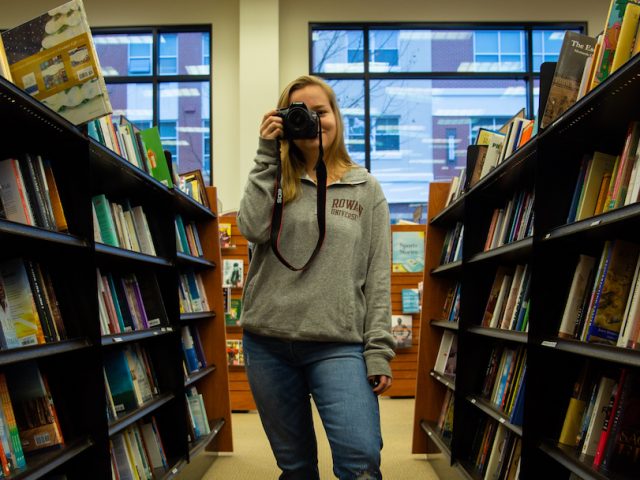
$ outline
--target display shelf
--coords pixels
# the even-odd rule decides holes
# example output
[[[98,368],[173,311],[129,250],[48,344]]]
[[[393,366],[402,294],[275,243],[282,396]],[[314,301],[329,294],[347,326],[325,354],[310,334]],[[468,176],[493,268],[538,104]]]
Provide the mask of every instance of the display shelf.
[[[181,313],[180,316],[180,322],[189,322],[197,320],[208,319],[216,319],[216,311],[207,311],[205,312]]]
[[[640,367],[640,351],[636,350],[621,348],[614,346],[583,342],[575,340],[556,338],[552,338],[541,341],[540,345],[545,349],[552,349],[557,351],[568,352],[577,355],[589,357],[610,362],[613,362],[633,367]]]
[[[41,478],[50,473],[57,468],[72,460],[94,445],[93,439],[87,437],[66,443],[59,448],[50,450],[31,456],[27,457],[27,467],[14,472],[9,476],[4,478],[15,480],[35,480]]]
[[[109,426],[109,436],[112,436],[128,427],[149,414],[157,410],[175,398],[175,396],[171,393],[163,393],[146,402],[135,410],[126,414],[110,423]]]
[[[31,346],[4,350],[0,351],[0,366],[57,355],[87,349],[92,345],[89,339],[84,339],[73,339],[50,343]]]
[[[137,331],[127,332],[117,334],[103,335],[101,339],[101,344],[106,347],[116,345],[134,342],[150,338],[153,338],[171,333],[174,331],[173,327],[156,327],[152,328]]]
[[[216,218],[216,214],[211,210],[198,202],[194,198],[174,187],[173,192],[177,209],[182,213],[193,219],[207,219],[212,220]]]
[[[203,450],[204,450],[207,445],[211,443],[220,432],[223,427],[225,422],[224,419],[217,419],[209,421],[210,433],[206,435],[191,443],[189,447],[189,457],[190,459],[194,457]]]
[[[185,378],[184,385],[186,388],[192,385],[208,375],[214,372],[216,369],[215,365],[211,365],[197,371],[190,373],[188,377]]]
[[[27,239],[43,241],[55,245],[63,245],[67,247],[73,247],[83,249],[89,248],[88,242],[82,238],[69,234],[13,222],[4,219],[0,219],[0,239],[3,236],[14,236],[20,239]]]
[[[149,255],[142,253],[111,246],[101,243],[95,243],[95,250],[97,254],[107,257],[113,260],[128,261],[133,261],[142,264],[165,267],[172,267],[172,261],[166,258],[158,256]]]
[[[445,329],[457,331],[459,328],[459,323],[457,322],[442,321],[436,320],[432,320],[430,323],[431,326]]]
[[[491,250],[474,254],[466,262],[470,264],[476,264],[486,262],[497,263],[510,262],[522,260],[527,258],[531,255],[533,246],[533,237],[528,237],[521,240],[500,246]]]
[[[462,260],[457,260],[459,261],[452,262],[445,264],[439,266],[431,270],[431,275],[455,275],[460,273],[462,269]]]
[[[493,407],[488,401],[472,394],[471,396],[466,397],[467,401],[504,426],[522,438],[523,430],[521,426],[510,424],[509,417],[502,412]]]
[[[570,471],[574,473],[584,480],[614,480],[618,479],[622,480],[622,478],[615,475],[604,474],[592,468],[593,456],[582,457],[576,449],[550,440],[545,440],[540,445],[540,450]]]
[[[455,392],[455,377],[432,370],[429,375],[444,385],[451,390]]]
[[[528,333],[510,330],[493,328],[478,326],[470,326],[467,330],[467,332],[472,334],[500,339],[525,344],[528,342]]]
[[[451,457],[451,452],[449,443],[441,436],[437,428],[437,424],[434,422],[423,420],[420,423],[420,427],[428,437],[437,447],[440,451],[449,457]]]
[[[204,268],[215,268],[216,265],[214,261],[202,257],[198,257],[178,252],[176,256],[176,263],[181,266],[187,267]]]
[[[429,224],[438,227],[445,227],[454,224],[458,221],[461,221],[464,210],[465,194],[463,194],[459,197],[441,212],[430,220]]]

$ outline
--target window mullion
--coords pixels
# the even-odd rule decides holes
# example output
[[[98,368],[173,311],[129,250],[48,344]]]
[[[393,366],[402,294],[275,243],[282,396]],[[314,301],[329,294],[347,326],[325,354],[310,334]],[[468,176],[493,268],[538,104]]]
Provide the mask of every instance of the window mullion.
[[[364,40],[363,44],[364,56],[363,54],[364,66],[364,127],[365,133],[364,137],[365,145],[365,168],[371,172],[371,129],[370,100],[370,83],[369,60],[370,53],[369,28],[365,27],[363,31]]]

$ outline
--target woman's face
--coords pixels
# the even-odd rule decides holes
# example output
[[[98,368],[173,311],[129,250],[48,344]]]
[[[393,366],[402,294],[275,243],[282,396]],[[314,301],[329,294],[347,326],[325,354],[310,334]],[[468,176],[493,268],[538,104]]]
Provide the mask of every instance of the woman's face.
[[[304,102],[307,107],[318,114],[321,122],[323,147],[325,150],[332,145],[336,138],[336,121],[335,114],[331,108],[328,96],[320,86],[314,85],[309,85],[293,92],[290,96],[290,102]],[[302,151],[307,161],[312,162],[317,161],[319,142],[317,137],[313,139],[302,139],[294,140],[295,145]]]

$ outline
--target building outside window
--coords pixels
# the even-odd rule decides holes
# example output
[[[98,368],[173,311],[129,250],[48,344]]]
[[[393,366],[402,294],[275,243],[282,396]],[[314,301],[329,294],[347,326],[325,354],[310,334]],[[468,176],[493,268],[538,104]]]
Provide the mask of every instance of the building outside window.
[[[97,28],[92,30],[96,48],[107,86],[115,116],[124,115],[141,129],[157,125],[160,131],[164,149],[170,151],[177,162],[179,172],[201,169],[205,183],[211,184],[210,127],[210,101],[211,79],[210,54],[211,33],[210,26],[179,27]]]
[[[345,124],[345,140],[352,159],[367,168],[380,181],[390,206],[392,221],[411,219],[413,210],[427,202],[430,182],[448,181],[466,167],[466,148],[474,142],[479,128],[497,129],[523,107],[530,119],[537,111],[540,63],[557,59],[565,30],[585,31],[586,24],[475,24],[462,27],[445,24],[311,24],[310,73],[324,77],[336,92]]]

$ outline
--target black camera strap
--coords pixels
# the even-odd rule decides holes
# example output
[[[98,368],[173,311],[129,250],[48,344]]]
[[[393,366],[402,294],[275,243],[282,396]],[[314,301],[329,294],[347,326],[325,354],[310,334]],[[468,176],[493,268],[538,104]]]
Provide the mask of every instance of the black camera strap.
[[[327,170],[323,157],[324,153],[323,148],[320,120],[318,118],[319,144],[319,153],[318,160],[315,167],[317,182],[317,204],[318,240],[314,250],[305,264],[301,267],[294,267],[285,259],[279,251],[280,234],[282,229],[283,211],[284,203],[282,187],[282,172],[280,150],[280,140],[277,138],[277,158],[278,160],[275,185],[275,194],[271,225],[270,240],[272,250],[281,263],[291,270],[296,271],[302,271],[308,268],[310,264],[320,250],[325,236],[326,224],[325,220],[326,216]]]

